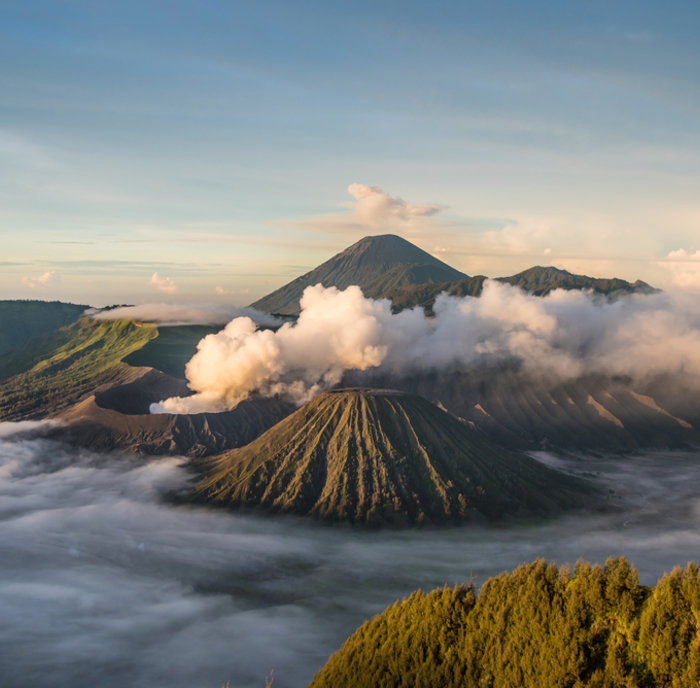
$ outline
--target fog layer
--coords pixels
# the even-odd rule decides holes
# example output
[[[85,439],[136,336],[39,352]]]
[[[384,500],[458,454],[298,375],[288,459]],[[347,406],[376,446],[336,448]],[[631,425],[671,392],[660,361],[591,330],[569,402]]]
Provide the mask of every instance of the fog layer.
[[[189,304],[148,303],[132,306],[122,306],[106,310],[94,309],[89,309],[87,313],[97,320],[108,320],[131,319],[144,322],[151,322],[164,326],[189,325],[222,325],[237,317],[247,317],[259,325],[268,326],[275,326],[280,324],[281,320],[256,309],[247,307],[237,307],[220,304]]]
[[[198,344],[198,350],[185,369],[194,396],[170,398],[152,406],[152,412],[185,412],[219,411],[232,408],[254,391],[264,395],[284,394],[301,403],[340,381],[345,371],[375,369],[401,376],[425,370],[470,369],[516,362],[524,371],[562,381],[590,372],[644,378],[661,374],[682,375],[685,383],[700,383],[700,302],[695,296],[666,294],[632,295],[613,302],[587,292],[557,290],[544,297],[536,297],[509,285],[487,280],[480,298],[439,295],[434,306],[435,318],[426,318],[419,308],[392,314],[390,301],[366,299],[358,286],[343,291],[318,285],[306,288],[301,303],[302,311],[296,324],[287,323],[276,331],[259,330],[250,318],[235,318],[221,332],[207,336]]]
[[[657,454],[627,458],[563,460],[541,454],[539,458],[577,472],[591,473],[616,492],[610,499],[620,510],[611,514],[581,514],[541,525],[489,528],[464,527],[440,531],[367,532],[348,528],[324,526],[294,518],[251,517],[169,505],[162,500],[166,493],[188,483],[181,459],[167,458],[144,463],[124,455],[95,455],[38,438],[11,437],[15,427],[5,424],[0,429],[0,547],[0,671],[4,688],[69,686],[194,688],[200,686],[260,687],[273,668],[276,688],[305,685],[324,661],[361,622],[412,590],[472,579],[481,584],[488,576],[538,557],[573,562],[580,557],[601,562],[611,555],[626,555],[639,566],[643,583],[651,583],[675,564],[700,557],[700,499],[697,494],[700,460],[697,454]]]

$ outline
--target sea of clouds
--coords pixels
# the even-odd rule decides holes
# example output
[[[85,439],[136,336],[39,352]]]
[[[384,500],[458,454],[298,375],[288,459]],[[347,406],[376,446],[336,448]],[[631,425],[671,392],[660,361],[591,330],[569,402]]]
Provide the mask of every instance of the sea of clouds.
[[[0,673],[4,688],[99,685],[103,688],[220,686],[227,681],[238,688],[259,687],[274,669],[274,688],[303,687],[327,658],[359,624],[411,590],[474,579],[478,585],[489,576],[539,557],[573,563],[580,557],[602,563],[609,555],[626,555],[638,565],[643,583],[653,584],[664,571],[697,557],[700,550],[700,454],[659,453],[628,457],[563,459],[541,454],[537,458],[577,473],[594,474],[604,487],[616,490],[610,502],[616,511],[583,513],[532,526],[464,527],[435,531],[373,531],[327,526],[296,518],[256,517],[175,505],[165,497],[187,485],[190,478],[181,458],[145,460],[118,453],[98,454],[42,439],[39,426],[0,424],[0,609]]]

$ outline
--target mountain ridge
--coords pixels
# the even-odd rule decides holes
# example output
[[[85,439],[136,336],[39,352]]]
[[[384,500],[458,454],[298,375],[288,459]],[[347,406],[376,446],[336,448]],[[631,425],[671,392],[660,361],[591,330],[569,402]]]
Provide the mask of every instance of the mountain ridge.
[[[365,296],[372,299],[389,298],[395,312],[419,306],[431,315],[435,300],[440,293],[458,296],[479,296],[487,277],[483,275],[469,276],[444,263],[401,237],[389,234],[365,237],[318,266],[251,304],[254,308],[271,313],[294,316],[300,313],[299,301],[305,287],[320,283],[325,287],[344,289],[351,285],[360,285]],[[533,266],[513,275],[493,278],[497,281],[513,285],[537,296],[544,296],[556,289],[574,290],[587,289],[610,298],[633,293],[649,294],[661,291],[640,280],[629,282],[620,278],[600,278],[578,275],[554,266]]]

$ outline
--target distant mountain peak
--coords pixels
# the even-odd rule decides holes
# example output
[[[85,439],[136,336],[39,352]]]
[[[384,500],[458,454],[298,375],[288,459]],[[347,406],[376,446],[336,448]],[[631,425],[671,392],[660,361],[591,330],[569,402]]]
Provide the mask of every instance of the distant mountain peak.
[[[385,290],[409,284],[438,283],[462,279],[467,276],[398,235],[385,234],[373,236],[366,236],[317,267],[252,304],[255,308],[267,312],[294,315],[299,313],[299,301],[306,287],[320,283],[327,287],[334,286],[342,290],[351,285],[359,285],[367,297],[379,297]]]
[[[586,289],[612,297],[633,293],[651,294],[660,291],[639,280],[632,283],[620,278],[596,278],[572,273],[566,270],[550,266],[534,266],[514,275],[509,277],[497,278],[498,280],[521,288],[538,296],[542,296],[556,289]]]
[[[300,311],[299,301],[306,287],[320,283],[326,287],[334,286],[342,290],[351,285],[359,285],[367,298],[391,298],[394,311],[422,305],[429,312],[438,294],[444,291],[455,296],[479,296],[486,276],[469,277],[401,237],[393,234],[384,234],[364,237],[317,267],[252,304],[257,310],[286,315],[298,315]],[[660,291],[639,280],[631,283],[619,278],[595,278],[577,274],[552,266],[533,266],[513,276],[495,278],[538,296],[543,296],[556,289],[585,289],[613,298],[632,293],[651,294]]]

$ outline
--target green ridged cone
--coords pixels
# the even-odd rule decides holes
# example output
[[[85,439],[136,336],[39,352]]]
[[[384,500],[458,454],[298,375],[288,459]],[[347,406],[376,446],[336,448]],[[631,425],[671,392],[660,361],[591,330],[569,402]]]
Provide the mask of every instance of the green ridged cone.
[[[211,458],[206,466],[209,470],[190,496],[196,502],[229,507],[261,508],[269,512],[308,515],[321,519],[375,525],[445,524],[473,520],[542,516],[590,503],[592,492],[588,484],[546,467],[524,454],[504,449],[421,397],[394,391],[357,389],[347,389],[323,393],[246,446]]]

